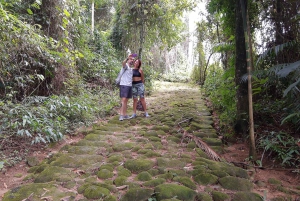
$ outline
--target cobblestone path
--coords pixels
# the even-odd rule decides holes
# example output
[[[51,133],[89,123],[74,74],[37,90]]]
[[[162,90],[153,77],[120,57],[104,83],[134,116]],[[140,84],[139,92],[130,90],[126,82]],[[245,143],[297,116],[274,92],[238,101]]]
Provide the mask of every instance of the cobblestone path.
[[[146,118],[139,112],[137,118],[120,122],[117,115],[107,121],[93,125],[93,129],[87,132],[84,138],[76,143],[64,146],[59,152],[40,164],[29,169],[26,179],[33,181],[12,189],[4,195],[3,201],[38,201],[42,200],[51,201],[86,201],[90,200],[113,201],[119,200],[124,201],[194,201],[201,200],[212,201],[231,200],[238,201],[263,200],[258,194],[252,192],[253,184],[249,179],[247,171],[221,160],[216,153],[222,152],[222,143],[212,126],[213,120],[201,96],[199,88],[190,86],[186,84],[166,84],[157,87],[157,89],[151,96],[146,98],[148,103],[150,118]]]

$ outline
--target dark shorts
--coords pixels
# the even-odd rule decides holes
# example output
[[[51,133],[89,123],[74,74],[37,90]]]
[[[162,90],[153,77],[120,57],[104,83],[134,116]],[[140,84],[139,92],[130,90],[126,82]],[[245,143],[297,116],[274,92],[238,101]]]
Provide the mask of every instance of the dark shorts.
[[[132,87],[130,86],[126,86],[120,85],[120,98],[132,98]]]
[[[137,84],[133,84],[132,89],[133,98],[138,98],[136,97],[144,98],[144,92],[145,90],[144,85],[143,83],[139,83]]]

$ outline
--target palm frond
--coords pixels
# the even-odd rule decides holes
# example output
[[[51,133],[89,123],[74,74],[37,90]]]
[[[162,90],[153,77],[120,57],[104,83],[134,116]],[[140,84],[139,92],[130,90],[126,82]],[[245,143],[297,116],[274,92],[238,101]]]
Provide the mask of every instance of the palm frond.
[[[283,68],[277,72],[277,75],[280,77],[284,77],[288,76],[291,72],[295,72],[294,71],[299,69],[300,71],[300,59],[299,61],[289,64],[281,64],[284,65],[284,68]]]
[[[285,97],[291,90],[296,88],[296,89],[300,90],[296,87],[300,82],[300,77],[298,80],[290,85],[289,86],[288,88],[284,90],[284,92],[283,96]]]
[[[293,45],[297,44],[297,41],[296,40],[292,41],[289,41],[289,42],[274,46],[274,47],[268,49],[264,52],[261,54],[256,63],[256,67],[257,66],[259,62],[269,55],[270,53],[274,52],[276,56],[280,51],[281,51],[287,47],[295,46]]]

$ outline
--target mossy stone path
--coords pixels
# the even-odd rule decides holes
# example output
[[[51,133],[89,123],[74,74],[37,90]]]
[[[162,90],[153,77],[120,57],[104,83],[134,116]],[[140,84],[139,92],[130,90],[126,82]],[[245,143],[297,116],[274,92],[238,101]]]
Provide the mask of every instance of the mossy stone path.
[[[27,200],[80,201],[96,200],[109,201],[143,201],[147,200],[166,201],[176,200],[191,201],[202,200],[206,201],[239,200],[246,200],[259,201],[263,198],[252,192],[253,184],[249,179],[246,171],[225,162],[218,162],[210,159],[197,145],[193,140],[183,139],[183,133],[178,126],[179,121],[181,126],[186,132],[202,139],[216,152],[222,151],[222,144],[212,126],[213,120],[201,96],[199,88],[190,86],[186,84],[173,84],[163,83],[147,100],[151,118],[144,118],[140,112],[137,118],[120,122],[117,115],[104,123],[95,124],[92,130],[87,133],[84,139],[75,144],[65,146],[56,154],[30,169],[26,179],[34,181],[12,189],[4,195],[3,201],[16,201]]]

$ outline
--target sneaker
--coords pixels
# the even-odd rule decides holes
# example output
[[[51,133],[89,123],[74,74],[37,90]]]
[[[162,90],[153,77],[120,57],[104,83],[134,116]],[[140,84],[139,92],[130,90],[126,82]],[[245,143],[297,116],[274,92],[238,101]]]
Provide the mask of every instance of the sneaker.
[[[146,117],[150,117],[150,116],[146,111],[145,116]]]
[[[130,116],[130,119],[138,117],[135,115],[137,114],[132,114],[132,116]]]
[[[124,119],[122,115],[120,115],[119,120],[119,121],[123,121],[123,119]]]
[[[125,119],[129,119],[131,118],[127,115],[126,115],[122,118]]]

